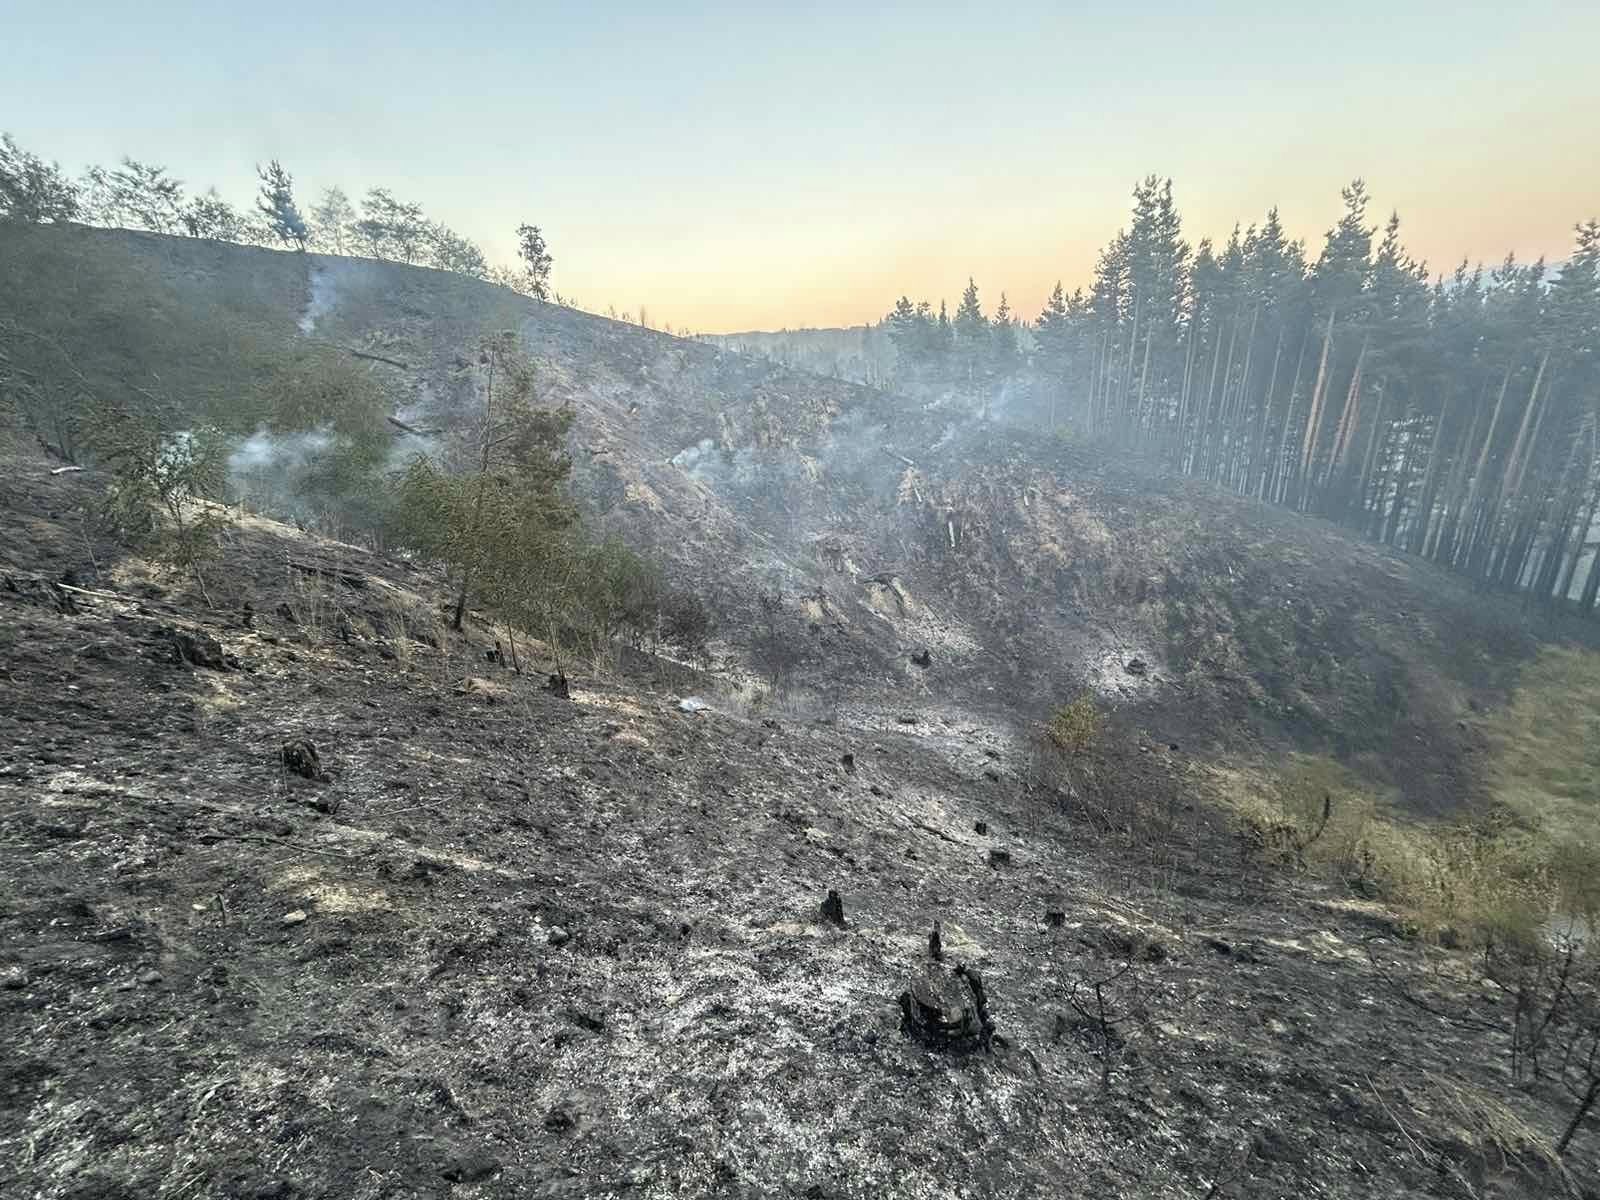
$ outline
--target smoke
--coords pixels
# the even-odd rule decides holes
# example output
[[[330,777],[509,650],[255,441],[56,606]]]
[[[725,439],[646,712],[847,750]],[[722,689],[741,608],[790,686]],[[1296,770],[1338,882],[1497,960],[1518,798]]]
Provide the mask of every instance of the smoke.
[[[717,469],[715,442],[710,438],[704,438],[699,443],[685,448],[670,460],[672,464],[697,482],[705,486],[714,487],[722,476],[723,472]]]
[[[330,274],[323,266],[316,265],[311,268],[309,279],[310,296],[306,307],[298,322],[298,328],[303,335],[309,335],[315,330],[318,320],[332,310],[336,295],[336,289]]]
[[[276,473],[287,473],[303,469],[311,459],[327,450],[333,443],[333,437],[323,430],[277,435],[261,430],[241,443],[229,457],[230,475],[239,476],[270,470]]]

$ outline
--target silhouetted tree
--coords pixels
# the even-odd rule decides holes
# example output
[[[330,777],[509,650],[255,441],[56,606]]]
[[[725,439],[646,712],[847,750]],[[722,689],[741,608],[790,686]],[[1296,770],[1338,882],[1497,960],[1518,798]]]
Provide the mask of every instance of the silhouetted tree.
[[[320,201],[311,208],[311,239],[318,249],[338,255],[347,254],[354,235],[353,229],[356,219],[355,209],[344,191],[336,186],[325,190]]]
[[[308,235],[307,227],[294,201],[292,177],[277,160],[273,158],[265,168],[256,166],[260,186],[256,208],[265,219],[270,233],[284,244],[293,243],[297,249],[304,251]]]
[[[183,227],[184,202],[181,181],[169,176],[164,167],[124,157],[119,168],[110,170],[97,166],[88,168],[84,190],[87,210],[101,224],[138,228],[161,233],[178,233]]]
[[[72,221],[80,214],[79,188],[64,176],[59,167],[21,149],[8,133],[0,136],[0,219],[36,223]]]
[[[538,226],[524,223],[517,228],[519,253],[524,269],[523,289],[526,294],[542,301],[547,300],[549,295],[548,281],[553,262],[544,238]]]

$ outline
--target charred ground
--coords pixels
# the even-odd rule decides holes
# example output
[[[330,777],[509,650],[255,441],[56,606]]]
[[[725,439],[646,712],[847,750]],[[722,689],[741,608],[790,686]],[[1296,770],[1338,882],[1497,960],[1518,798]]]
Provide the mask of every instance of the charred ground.
[[[1128,788],[1168,810],[1171,836],[1157,846],[1091,820],[1089,805],[1040,803],[1012,730],[930,700],[886,732],[678,705],[702,681],[648,659],[563,703],[507,671],[484,672],[482,637],[450,638],[417,613],[440,603],[432,579],[262,521],[237,530],[213,603],[83,539],[78,518],[96,483],[29,460],[8,464],[4,599],[6,690],[0,816],[7,866],[3,909],[6,1048],[0,1130],[10,1188],[47,1196],[596,1195],[1279,1195],[1439,1194],[1551,1195],[1567,1185],[1535,1148],[1559,1112],[1504,1085],[1495,1035],[1474,1037],[1400,997],[1400,983],[1445,1010],[1475,1016],[1495,1006],[1468,973],[1443,975],[1374,908],[1252,865],[1184,793],[1182,754],[1127,730],[1087,770],[1096,801]],[[958,962],[982,970],[1003,1049],[954,1055],[907,1037],[895,997],[921,977]],[[1111,995],[1116,1070],[1103,1086],[1100,1031],[1070,1001],[1132,961]],[[219,671],[177,661],[174,632],[215,638],[237,666]],[[282,769],[281,745],[311,738],[330,779],[307,782]],[[284,560],[326,564],[363,584],[311,583]],[[845,899],[845,929],[821,921],[817,905],[830,887]],[[945,967],[928,961],[928,929],[942,921]]]

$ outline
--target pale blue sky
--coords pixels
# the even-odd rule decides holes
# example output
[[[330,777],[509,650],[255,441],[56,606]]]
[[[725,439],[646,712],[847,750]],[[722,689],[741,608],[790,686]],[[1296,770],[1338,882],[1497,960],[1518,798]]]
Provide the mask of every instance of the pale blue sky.
[[[303,198],[335,182],[353,194],[384,185],[508,259],[519,220],[541,223],[556,255],[556,286],[591,307],[648,305],[653,318],[705,330],[853,322],[882,314],[900,292],[954,299],[968,273],[1031,315],[1056,277],[1085,283],[1096,252],[1124,220],[1131,184],[1148,171],[1173,176],[1190,236],[1217,235],[1279,203],[1290,229],[1315,241],[1337,213],[1340,184],[1364,174],[1380,209],[1400,208],[1414,250],[1442,268],[1459,257],[1564,255],[1572,223],[1600,213],[1599,5],[1534,0],[1520,5],[1409,3],[1036,4],[759,7],[740,5],[337,4],[0,3],[0,129],[73,170],[125,154],[166,163],[192,187],[247,198],[256,161],[278,156],[295,173]]]

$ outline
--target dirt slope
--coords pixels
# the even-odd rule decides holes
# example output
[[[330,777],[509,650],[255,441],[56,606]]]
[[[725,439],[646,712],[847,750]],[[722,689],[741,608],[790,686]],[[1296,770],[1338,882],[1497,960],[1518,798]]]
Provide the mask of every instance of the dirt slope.
[[[740,715],[713,692],[709,711],[685,712],[679,699],[707,683],[646,659],[562,702],[483,660],[484,640],[441,637],[433,580],[366,554],[254,520],[234,533],[210,600],[85,536],[82,514],[98,483],[31,458],[2,464],[0,498],[0,1194],[32,1197],[771,1196],[1546,1196],[1600,1192],[1592,1144],[1561,1174],[1539,1151],[1562,1119],[1553,1099],[1510,1089],[1499,1039],[1400,1000],[1396,980],[1438,1011],[1469,1019],[1496,1006],[1462,964],[1430,970],[1378,912],[1248,869],[1181,790],[1184,752],[1139,739],[1116,740],[1086,773],[1145,800],[1171,824],[1157,851],[1131,844],[1071,799],[1054,809],[1022,791],[1027,757],[1009,727],[930,695],[878,730]],[[929,1047],[903,1029],[899,994],[960,964],[981,970],[1001,1046],[963,1053]],[[285,772],[278,749],[298,737],[314,741],[329,779],[316,783]],[[1107,988],[1115,1072],[1103,1083],[1099,1014],[1081,985],[1122,972]],[[176,634],[217,638],[221,670],[174,660]],[[362,583],[316,582],[284,560],[325,566]],[[828,888],[843,897],[844,929],[819,919]],[[938,919],[945,962],[930,962],[927,932]]]
[[[419,412],[446,426],[460,414],[444,368],[478,321],[515,328],[542,366],[544,395],[577,408],[578,488],[605,519],[675,563],[682,576],[717,594],[737,657],[757,589],[777,585],[786,593],[805,652],[789,684],[836,707],[942,700],[1003,717],[1036,716],[1086,687],[1165,739],[1249,757],[1293,747],[1336,755],[1420,812],[1447,812],[1478,796],[1477,745],[1465,718],[1498,703],[1541,638],[1595,638],[1592,627],[1551,625],[1425,564],[1350,539],[1330,525],[1224,496],[1203,485],[1161,477],[1100,447],[1062,443],[1013,423],[1025,415],[953,399],[914,401],[546,305],[484,309],[484,288],[388,265],[325,260],[315,270],[319,330],[340,343],[394,345],[411,364]]]

